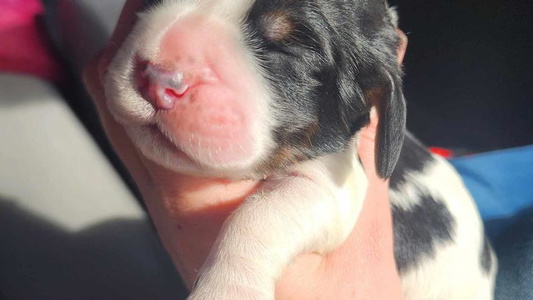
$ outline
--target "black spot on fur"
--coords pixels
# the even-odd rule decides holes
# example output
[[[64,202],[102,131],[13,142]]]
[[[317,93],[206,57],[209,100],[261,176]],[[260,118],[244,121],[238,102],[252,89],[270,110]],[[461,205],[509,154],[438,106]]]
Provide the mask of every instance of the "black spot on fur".
[[[414,172],[420,172],[424,170],[425,166],[429,165],[434,159],[427,149],[417,140],[410,134],[406,134],[399,160],[393,173],[390,179],[390,185],[391,189],[398,189],[400,185],[406,182],[406,174]]]
[[[455,221],[453,217],[444,204],[440,201],[428,195],[422,195],[419,204],[406,210],[395,206],[392,207],[392,212],[394,227],[394,235],[395,243],[394,248],[397,267],[400,274],[401,274],[416,266],[425,259],[429,259],[435,256],[436,247],[451,241],[454,237]]]
[[[493,267],[492,247],[491,246],[489,241],[487,237],[485,235],[483,243],[483,248],[480,259],[481,266],[484,273],[488,275],[492,269]]]

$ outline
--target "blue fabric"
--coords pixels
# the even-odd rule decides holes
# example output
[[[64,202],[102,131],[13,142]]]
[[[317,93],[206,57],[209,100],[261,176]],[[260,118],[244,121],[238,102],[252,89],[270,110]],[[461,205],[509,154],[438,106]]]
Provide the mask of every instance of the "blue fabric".
[[[465,183],[476,201],[499,260],[499,270],[496,283],[495,300],[533,300],[533,146],[519,148],[454,159],[450,161],[462,176]]]
[[[514,219],[533,207],[533,146],[492,152],[453,159],[450,161],[461,175],[467,187],[476,201],[482,217],[485,222],[489,236],[494,238],[511,225]]]
[[[499,235],[493,242],[499,261],[499,270],[496,283],[495,300],[533,300],[533,210],[528,213],[523,215],[514,223]]]

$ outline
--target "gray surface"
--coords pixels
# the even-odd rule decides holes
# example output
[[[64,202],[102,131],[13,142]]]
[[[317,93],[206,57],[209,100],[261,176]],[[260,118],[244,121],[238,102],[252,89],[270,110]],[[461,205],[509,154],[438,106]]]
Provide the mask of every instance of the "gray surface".
[[[83,127],[53,88],[43,81],[30,77],[0,73],[0,202],[0,289],[5,300],[114,299],[178,299],[181,292],[180,280],[169,259],[160,244],[145,214]]]
[[[109,37],[114,29],[125,0],[58,0],[49,2],[47,6],[48,22],[52,32],[66,58],[71,62],[76,72],[79,74],[84,64],[96,54],[101,49],[105,46]]]

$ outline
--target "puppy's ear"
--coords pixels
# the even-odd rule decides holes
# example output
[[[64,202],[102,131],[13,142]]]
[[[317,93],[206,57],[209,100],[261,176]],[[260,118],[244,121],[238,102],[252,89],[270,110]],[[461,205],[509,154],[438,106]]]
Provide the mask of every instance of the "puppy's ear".
[[[394,169],[399,158],[403,143],[406,126],[406,107],[401,84],[401,70],[393,70],[395,74],[385,71],[382,75],[381,82],[378,87],[373,89],[366,93],[367,99],[376,109],[379,117],[375,148],[376,154],[376,166],[377,174],[384,179],[390,177]]]

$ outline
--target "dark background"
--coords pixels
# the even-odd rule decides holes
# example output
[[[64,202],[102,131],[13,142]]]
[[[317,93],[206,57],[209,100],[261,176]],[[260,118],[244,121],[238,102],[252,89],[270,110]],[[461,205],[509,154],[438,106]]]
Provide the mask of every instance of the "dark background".
[[[408,127],[428,145],[449,147],[474,152],[520,146],[533,143],[533,0],[397,0],[389,2],[397,7],[400,14],[400,26],[409,37],[409,45],[405,63],[406,74],[404,87],[408,105]]]

